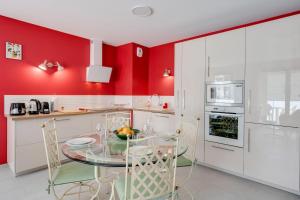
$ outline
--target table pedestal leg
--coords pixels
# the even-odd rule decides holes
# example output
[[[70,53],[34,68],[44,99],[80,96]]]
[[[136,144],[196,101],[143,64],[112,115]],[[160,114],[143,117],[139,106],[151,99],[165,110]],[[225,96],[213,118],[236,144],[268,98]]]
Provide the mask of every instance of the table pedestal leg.
[[[100,167],[96,166],[94,166],[94,172],[95,180],[97,184],[97,189],[95,193],[92,197],[91,200],[93,200],[97,198],[98,199],[99,199],[99,195],[101,187],[100,178],[99,180],[100,176]]]

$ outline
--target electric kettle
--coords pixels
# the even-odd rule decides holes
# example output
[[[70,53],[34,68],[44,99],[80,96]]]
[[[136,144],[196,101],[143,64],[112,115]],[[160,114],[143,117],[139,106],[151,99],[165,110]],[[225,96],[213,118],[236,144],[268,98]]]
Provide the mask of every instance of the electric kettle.
[[[35,99],[31,99],[29,103],[29,114],[39,114],[41,109],[41,104],[39,100]]]

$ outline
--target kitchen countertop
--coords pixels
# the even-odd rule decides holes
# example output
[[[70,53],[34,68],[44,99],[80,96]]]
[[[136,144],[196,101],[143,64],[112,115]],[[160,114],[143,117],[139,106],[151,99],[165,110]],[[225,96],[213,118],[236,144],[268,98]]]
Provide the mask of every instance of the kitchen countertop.
[[[174,116],[175,112],[172,110],[165,110],[157,108],[148,108],[146,107],[134,108],[114,107],[105,107],[101,108],[97,108],[82,110],[71,110],[59,111],[53,112],[49,114],[45,114],[29,115],[29,114],[17,116],[6,115],[7,118],[13,120],[25,120],[42,118],[57,117],[64,116],[81,115],[99,113],[118,112],[117,111],[123,112],[134,111],[134,110],[138,111],[142,111],[156,113],[169,114],[173,114]]]

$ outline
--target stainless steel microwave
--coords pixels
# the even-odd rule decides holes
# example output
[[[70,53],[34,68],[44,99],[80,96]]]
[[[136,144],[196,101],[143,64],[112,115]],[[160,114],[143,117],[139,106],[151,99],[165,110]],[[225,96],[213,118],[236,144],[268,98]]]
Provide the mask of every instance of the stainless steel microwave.
[[[206,104],[208,105],[221,106],[243,106],[244,102],[244,81],[227,81],[225,82],[207,82],[206,85]]]

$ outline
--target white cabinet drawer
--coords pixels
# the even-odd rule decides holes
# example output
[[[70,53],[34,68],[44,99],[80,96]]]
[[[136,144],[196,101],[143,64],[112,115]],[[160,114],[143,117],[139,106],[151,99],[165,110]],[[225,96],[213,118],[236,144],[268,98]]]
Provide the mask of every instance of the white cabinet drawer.
[[[166,134],[175,133],[175,128],[176,130],[175,123],[175,116],[173,115],[167,114],[153,113],[151,117],[151,125],[153,129],[154,132],[159,133]]]
[[[76,116],[57,117],[56,120],[57,135],[59,140],[60,141],[83,134],[88,133],[93,131],[92,127],[92,123],[91,116],[87,115],[80,115]],[[17,135],[16,136],[16,145],[19,146],[32,144],[39,143],[43,142],[42,130],[41,125],[45,122],[51,118],[45,118],[43,119],[38,119],[28,120],[16,121],[15,125]]]
[[[137,111],[133,111],[133,124],[134,128],[141,130],[143,129],[145,124],[147,124],[147,121],[151,122],[151,112]]]
[[[92,133],[94,131],[96,131],[97,124],[100,124],[101,126],[101,128],[105,128],[106,124],[106,116],[105,118],[106,114],[104,113],[100,113],[95,114],[91,114],[90,116],[91,120],[91,129]]]
[[[205,162],[210,165],[230,171],[241,174],[243,174],[243,149],[241,148],[225,145],[217,143],[209,142],[205,141]]]
[[[16,121],[15,124],[16,142],[16,146],[20,146],[25,145],[39,143],[43,142],[42,130],[41,125],[45,122],[51,118],[44,118],[42,119],[24,120]]]
[[[84,134],[92,132],[92,131],[96,129],[92,129],[92,121],[90,116],[88,115],[80,115],[76,116],[68,116],[64,117],[56,118],[56,124],[58,140],[61,141],[69,138],[78,136]]]

